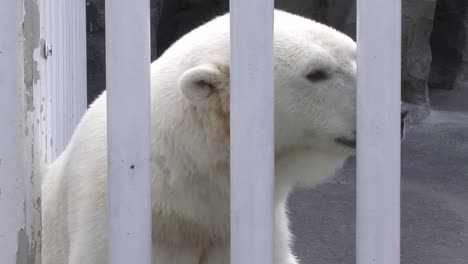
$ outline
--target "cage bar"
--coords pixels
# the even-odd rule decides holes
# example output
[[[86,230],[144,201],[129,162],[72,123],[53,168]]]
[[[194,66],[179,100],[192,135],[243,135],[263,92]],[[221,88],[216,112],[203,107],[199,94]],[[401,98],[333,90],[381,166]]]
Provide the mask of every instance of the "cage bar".
[[[125,264],[132,263],[151,264],[151,194],[150,163],[150,37],[150,0],[106,0],[105,4],[106,18],[106,68],[107,102],[108,182],[108,263],[117,264]]]
[[[274,92],[273,69],[273,0],[230,0],[231,66],[231,95],[230,99],[231,123],[231,251],[231,264],[260,263],[264,264],[273,263],[274,186]]]
[[[401,1],[373,0],[357,0],[357,7],[358,82],[357,95],[357,220],[356,235],[357,246],[356,263],[363,264],[395,264],[400,263],[400,126],[401,34]],[[383,9],[386,12],[376,12]]]

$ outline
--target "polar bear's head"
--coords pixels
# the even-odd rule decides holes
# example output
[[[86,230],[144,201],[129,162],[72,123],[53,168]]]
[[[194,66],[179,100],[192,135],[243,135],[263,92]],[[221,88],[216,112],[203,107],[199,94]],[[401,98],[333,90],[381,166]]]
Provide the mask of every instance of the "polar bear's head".
[[[276,152],[297,148],[315,148],[336,153],[349,154],[354,153],[356,122],[356,45],[352,39],[333,29],[314,21],[281,11],[275,11],[274,44],[275,63],[274,67],[275,81],[275,126]],[[207,111],[224,113],[224,117],[229,116],[229,16],[225,15],[215,19],[185,35],[164,53],[159,60],[161,66],[156,74],[162,76],[158,83],[162,83],[168,79],[177,79],[178,90],[183,96],[186,102],[202,111]],[[177,67],[167,67],[172,64]]]
[[[319,148],[323,151],[337,152],[345,154],[354,152],[356,133],[356,44],[351,38],[327,26],[300,17],[280,13],[275,32],[275,57],[276,119],[276,140],[278,148],[286,148],[304,147]]]

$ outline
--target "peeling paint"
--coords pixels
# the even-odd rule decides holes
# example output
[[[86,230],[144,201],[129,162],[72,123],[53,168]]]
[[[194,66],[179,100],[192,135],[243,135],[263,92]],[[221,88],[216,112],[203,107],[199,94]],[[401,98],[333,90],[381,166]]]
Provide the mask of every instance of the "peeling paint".
[[[27,231],[24,227],[21,227],[17,232],[17,244],[16,263],[19,264],[30,264],[35,263],[35,246],[30,244],[31,239]],[[24,200],[23,205],[23,210],[24,216],[27,216],[26,203]],[[33,227],[31,227],[32,229],[33,231]],[[33,234],[33,232],[30,233]]]
[[[23,76],[24,88],[23,92],[24,104],[24,146],[25,153],[30,155],[24,155],[24,162],[28,164],[25,168],[25,181],[24,222],[24,226],[17,231],[18,235],[17,256],[16,260],[18,264],[34,264],[40,262],[40,253],[37,251],[40,246],[40,238],[37,234],[40,229],[40,202],[37,183],[40,182],[39,174],[35,171],[36,163],[35,157],[37,145],[35,141],[39,127],[36,128],[36,124],[35,120],[41,121],[35,117],[39,109],[39,105],[34,100],[35,89],[39,84],[40,76],[39,61],[41,60],[40,37],[40,23],[39,0],[22,0],[24,21],[22,33],[23,47]]]
[[[25,100],[26,102],[26,111],[33,111],[34,107],[33,100],[33,86],[40,78],[38,66],[38,62],[34,58],[34,50],[40,47],[40,18],[39,11],[38,0],[25,0],[24,3],[24,21],[23,25],[24,47],[24,81],[26,88]]]
[[[30,160],[34,162],[35,159],[34,158],[35,153],[34,148],[34,140],[32,140],[31,145],[31,157],[32,159]],[[35,136],[34,130],[35,126],[32,124],[31,128],[33,136],[34,134]],[[31,123],[33,123],[32,121]]]
[[[36,200],[36,205],[39,210],[41,207],[41,199],[39,196]]]
[[[41,58],[46,59],[45,51],[42,47],[46,46],[45,45],[46,40],[45,42],[45,40],[41,38],[40,41],[40,46],[38,47],[41,47],[40,52],[40,54]]]
[[[18,243],[17,247],[17,251],[16,262],[19,264],[23,263],[27,263],[27,257],[25,257],[25,253],[27,248],[28,241],[25,229],[24,228],[20,228],[17,233],[17,243]]]
[[[16,262],[17,264],[34,263],[34,258],[35,260],[34,254],[36,247],[35,243],[33,243],[31,247],[29,244],[30,238],[27,234],[26,230],[24,228],[20,228],[17,233],[18,241],[17,249]]]

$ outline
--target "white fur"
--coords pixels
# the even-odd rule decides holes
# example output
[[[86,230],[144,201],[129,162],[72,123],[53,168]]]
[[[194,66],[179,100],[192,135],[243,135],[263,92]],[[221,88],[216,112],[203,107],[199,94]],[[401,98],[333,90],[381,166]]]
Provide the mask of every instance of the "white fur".
[[[174,44],[151,66],[152,84],[152,125],[153,255],[155,264],[212,264],[229,263],[229,25],[229,17],[225,14],[187,34]],[[287,195],[297,184],[314,186],[325,181],[334,174],[348,156],[354,154],[354,149],[335,143],[337,137],[353,138],[355,129],[355,43],[348,37],[326,26],[298,16],[275,10],[275,136],[276,165],[275,264],[297,263],[291,249],[291,235],[289,231],[286,204]],[[104,264],[106,260],[106,95],[105,91],[91,106],[82,119],[65,151],[49,168],[42,187],[43,237],[43,264]],[[326,80],[313,83],[304,77],[315,69],[325,69],[331,76]]]

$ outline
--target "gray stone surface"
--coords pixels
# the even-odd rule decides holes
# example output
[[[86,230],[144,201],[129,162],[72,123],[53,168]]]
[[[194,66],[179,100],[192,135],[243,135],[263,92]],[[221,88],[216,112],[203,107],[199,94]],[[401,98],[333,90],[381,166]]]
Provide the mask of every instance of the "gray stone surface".
[[[468,29],[467,0],[429,0],[421,1],[403,0],[402,83],[402,95],[404,101],[410,103],[410,119],[416,122],[427,116],[428,112],[428,81],[431,68],[431,86],[451,88],[468,87],[468,45],[466,45],[468,37]],[[228,12],[229,0],[173,0],[169,1],[151,0],[152,24],[152,61],[175,41],[184,34],[214,17]],[[347,1],[337,0],[275,0],[275,6],[280,9],[308,17],[331,26],[347,34],[355,39],[356,33],[356,0]],[[87,0],[88,6],[88,68],[89,102],[104,89],[105,82],[104,25],[104,0]],[[438,3],[436,16],[438,20],[433,24],[436,2]],[[434,63],[432,60],[430,43],[434,46]],[[435,24],[435,32],[431,39],[432,26]]]
[[[104,0],[89,0],[86,2],[87,22],[87,66],[88,104],[92,102],[105,88],[105,27],[104,4]]]
[[[228,1],[224,0],[170,0],[163,2],[158,35],[158,54],[160,54],[179,38],[193,29],[210,20],[216,16],[228,11]]]
[[[430,88],[439,89],[468,89],[468,1],[464,0],[438,0],[436,10],[435,20],[433,29],[433,33],[431,37],[431,44],[433,55],[433,61],[429,83]]]
[[[86,10],[87,14],[86,19],[87,27],[87,67],[88,105],[105,89],[106,80],[105,79],[105,0],[86,0]],[[157,56],[157,42],[158,24],[161,12],[161,7],[163,0],[150,0],[151,24],[151,59],[154,60]]]
[[[402,96],[404,101],[420,105],[428,104],[428,96],[427,92],[428,88],[427,81],[429,77],[432,57],[429,41],[431,36],[434,13],[436,4],[436,0],[417,1],[403,0],[402,29]]]
[[[406,139],[402,145],[402,211],[401,222],[402,226],[401,257],[402,264],[468,264],[468,111],[468,107],[457,99],[460,95],[455,93],[434,102],[434,109],[429,117],[422,123],[408,127]],[[303,263],[320,264],[355,263],[355,159],[350,159],[345,166],[331,182],[318,187],[313,190],[301,190],[294,193],[289,203],[292,220],[292,230],[296,237],[295,250]]]

